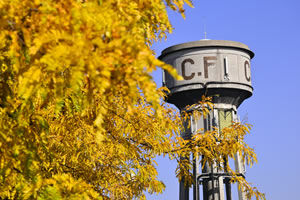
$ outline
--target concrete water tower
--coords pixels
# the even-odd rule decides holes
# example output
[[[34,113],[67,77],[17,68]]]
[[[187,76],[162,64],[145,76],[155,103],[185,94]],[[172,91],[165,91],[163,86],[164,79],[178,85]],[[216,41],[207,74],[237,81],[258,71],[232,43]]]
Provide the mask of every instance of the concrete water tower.
[[[206,118],[202,118],[192,121],[191,127],[186,129],[184,133],[182,133],[182,137],[189,137],[198,129],[203,128],[204,131],[211,130],[213,126],[221,129],[229,125],[234,121],[238,121],[237,113],[237,109],[241,103],[252,95],[253,90],[251,82],[250,60],[254,57],[254,53],[244,44],[239,42],[220,40],[199,40],[201,41],[190,42],[172,46],[162,51],[159,59],[173,66],[184,79],[180,81],[176,80],[164,70],[163,77],[163,85],[167,87],[170,91],[166,101],[175,105],[182,111],[188,105],[195,104],[201,100],[202,95],[211,96],[214,104],[214,107]],[[193,200],[200,200],[199,189],[199,185],[203,184],[203,200],[226,200],[231,200],[231,186],[229,182],[230,178],[226,173],[220,172],[213,166],[206,165],[200,174],[199,160],[194,163],[194,170],[195,184],[193,186]],[[182,181],[180,184],[180,200],[189,200],[189,188],[186,188]],[[236,156],[235,168],[237,172],[244,176],[245,169],[238,154]],[[247,200],[243,191],[238,191],[239,200]]]

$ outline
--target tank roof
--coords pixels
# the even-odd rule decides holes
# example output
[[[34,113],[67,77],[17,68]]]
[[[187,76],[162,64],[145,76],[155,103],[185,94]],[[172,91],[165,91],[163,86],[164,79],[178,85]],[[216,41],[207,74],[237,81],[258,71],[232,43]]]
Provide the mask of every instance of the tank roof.
[[[217,47],[230,48],[239,49],[248,53],[252,59],[254,57],[254,53],[250,50],[248,46],[240,42],[224,40],[198,40],[200,41],[196,41],[184,43],[168,47],[169,48],[164,49],[159,57],[160,58],[161,58],[170,53],[177,51],[184,50],[184,49],[203,48]]]

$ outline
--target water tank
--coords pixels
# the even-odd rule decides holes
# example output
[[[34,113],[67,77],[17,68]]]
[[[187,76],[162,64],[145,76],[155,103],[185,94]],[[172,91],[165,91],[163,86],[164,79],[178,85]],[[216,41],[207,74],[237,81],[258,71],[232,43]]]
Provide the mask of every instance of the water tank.
[[[159,57],[159,59],[173,66],[182,77],[185,80],[176,80],[164,70],[163,77],[163,85],[167,87],[171,91],[168,95],[167,102],[174,104],[180,109],[188,105],[196,103],[201,99],[202,95],[213,96],[213,103],[222,103],[235,105],[237,107],[247,98],[251,96],[253,91],[251,80],[251,75],[250,60],[254,57],[254,53],[250,50],[248,46],[240,42],[221,40],[200,40],[176,45],[166,48]]]

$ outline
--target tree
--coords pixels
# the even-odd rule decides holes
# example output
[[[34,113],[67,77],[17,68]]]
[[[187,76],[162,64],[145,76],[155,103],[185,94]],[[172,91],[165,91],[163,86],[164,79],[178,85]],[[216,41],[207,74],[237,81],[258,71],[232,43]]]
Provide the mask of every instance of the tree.
[[[150,48],[153,42],[165,37],[172,29],[167,17],[166,6],[184,15],[183,3],[192,4],[187,0],[55,0],[2,0],[0,4],[0,82],[0,199],[130,199],[134,198],[145,199],[144,192],[161,193],[165,186],[157,177],[155,159],[156,155],[166,155],[173,159],[179,159],[183,155],[192,151],[209,155],[212,151],[207,151],[204,144],[212,134],[208,133],[204,138],[188,141],[183,140],[178,136],[182,127],[178,113],[163,103],[164,93],[162,89],[158,89],[149,74],[158,67],[167,70],[176,78],[180,78],[172,67],[156,59]],[[246,152],[244,157],[253,162],[255,157],[250,148],[243,144],[237,149]],[[192,142],[204,143],[201,148],[194,148]],[[190,167],[190,163],[179,162],[181,168]],[[178,177],[191,175],[178,170]],[[258,192],[249,187],[248,191],[259,196]],[[212,140],[213,148],[220,148]],[[220,152],[228,156],[232,151]],[[213,161],[212,156],[207,156],[208,161]],[[248,132],[244,128],[242,133]],[[238,142],[234,141],[229,146]]]

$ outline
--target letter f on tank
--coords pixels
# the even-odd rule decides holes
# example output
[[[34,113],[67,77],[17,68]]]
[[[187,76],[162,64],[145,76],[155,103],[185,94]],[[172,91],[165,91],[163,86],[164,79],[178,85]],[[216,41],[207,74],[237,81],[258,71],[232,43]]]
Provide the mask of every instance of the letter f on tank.
[[[202,58],[204,59],[204,77],[207,78],[208,78],[208,67],[210,66],[214,66],[216,63],[217,58],[214,56],[208,56],[210,57],[206,57]]]

